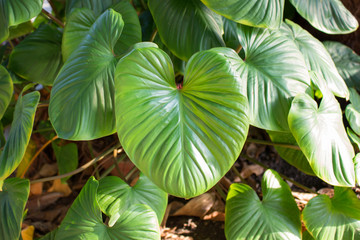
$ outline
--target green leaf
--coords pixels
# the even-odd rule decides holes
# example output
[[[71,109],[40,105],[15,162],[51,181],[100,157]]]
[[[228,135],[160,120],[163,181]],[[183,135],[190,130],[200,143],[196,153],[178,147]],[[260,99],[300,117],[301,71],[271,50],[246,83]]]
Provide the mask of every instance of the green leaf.
[[[92,26],[86,37],[79,47],[73,52],[62,68],[54,83],[51,93],[49,111],[50,119],[59,137],[63,139],[78,140],[89,140],[109,135],[115,132],[115,120],[113,108],[114,84],[114,73],[117,60],[113,54],[113,50],[116,42],[120,36],[124,25],[121,15],[110,8],[100,16]]]
[[[253,28],[238,24],[238,38],[245,51],[245,60],[240,68],[240,73],[242,78],[247,80],[247,95],[250,107],[250,124],[263,129],[274,131],[289,131],[287,118],[293,97],[299,93],[310,92],[310,81],[308,71],[301,53],[293,42],[279,33],[270,31],[266,29]]]
[[[321,31],[330,34],[346,34],[355,31],[358,27],[358,23],[356,19],[344,6],[340,0],[290,0],[300,15],[308,21],[312,26]]]
[[[72,11],[73,11],[77,8],[85,8],[93,11],[94,12],[96,17],[100,16],[103,12],[121,0],[100,0],[102,1],[96,0],[66,0],[66,7],[65,11],[67,16],[71,15]]]
[[[4,131],[3,124],[0,120],[0,149],[5,145],[6,141],[4,134]],[[0,154],[1,154],[1,150],[0,150]]]
[[[160,236],[158,222],[155,212],[148,206],[141,204],[132,205],[127,209],[122,209],[122,211],[119,218],[114,225],[109,227],[103,223],[101,212],[97,199],[97,191],[99,183],[92,177],[91,177],[83,188],[78,196],[75,200],[57,231],[62,234],[56,234],[55,240],[66,240],[70,239],[74,240],[79,239],[106,240],[129,239],[160,239]]]
[[[21,161],[16,170],[16,177],[21,177],[24,173],[24,176],[26,172],[30,166],[31,162],[32,164],[31,160],[35,154],[37,149],[37,146],[35,141],[31,139],[30,140],[27,146],[23,157]]]
[[[23,214],[28,197],[30,188],[29,180],[25,179],[14,178],[10,178],[5,180],[2,188],[2,192],[0,189],[0,217],[1,221],[0,228],[0,239],[13,240],[18,240],[20,236],[22,217],[23,219]]]
[[[56,158],[60,175],[65,174],[74,170],[78,167],[78,152],[77,145],[74,143],[69,143],[65,145],[61,146],[59,146],[54,142],[52,142],[52,147],[54,151]],[[65,183],[70,177],[71,176],[64,178],[61,179],[62,183]]]
[[[358,148],[359,150],[360,148],[360,137],[355,133],[354,132],[352,129],[348,128],[347,129],[347,133],[350,139],[355,143]]]
[[[335,187],[334,197],[331,199],[326,195],[320,195],[310,200],[303,211],[303,220],[309,232],[313,235],[315,239],[360,239],[360,201],[352,190],[347,188],[339,188]]]
[[[9,34],[8,39],[11,39],[18,38],[25,35],[30,33],[33,31],[34,27],[31,21],[27,21],[27,22],[22,23],[16,26],[10,27],[9,30]]]
[[[20,95],[17,101],[14,113],[14,117],[8,139],[2,152],[0,156],[0,181],[6,179],[16,168],[20,163],[25,153],[26,148],[29,142],[33,126],[34,119],[36,110],[40,97],[40,93],[36,91],[27,94],[23,96]]]
[[[360,113],[355,107],[353,104],[349,104],[346,108],[345,110],[345,114],[346,118],[348,121],[350,125],[352,130],[357,134],[360,135]]]
[[[357,184],[360,184],[360,153],[356,154],[356,155],[354,159],[355,172],[356,180]]]
[[[152,208],[155,213],[160,224],[164,216],[167,205],[167,201],[168,195],[149,180],[145,175],[141,174],[139,179],[135,185],[136,186],[131,187],[125,182],[119,178],[114,176],[110,176],[102,179],[99,182],[98,197],[99,205],[103,212],[112,217],[116,217],[122,209],[128,209],[131,205],[138,204],[143,204],[147,205]]]
[[[330,91],[325,86],[317,85],[323,94],[323,98],[319,107],[316,101],[306,94],[299,94],[294,99],[288,117],[290,129],[299,146],[309,162],[315,174],[327,183],[338,186],[354,186],[355,182],[353,159],[354,155],[354,151],[345,131],[342,119],[342,112],[339,104]]]
[[[13,92],[13,85],[12,80],[7,70],[1,65],[0,66],[0,120],[1,120],[11,100]]]
[[[202,50],[212,49],[210,48],[225,46],[225,44],[222,38],[223,28],[222,20],[221,16],[213,12],[204,5],[199,0],[170,0],[166,1],[160,0],[149,0],[149,8],[153,16],[160,36],[163,43],[179,58],[186,61],[195,53]]]
[[[303,237],[302,235],[302,240],[315,240],[311,234],[307,231],[307,230],[302,233]]]
[[[18,75],[29,81],[46,85],[52,85],[59,71],[63,64],[61,52],[61,47],[62,33],[56,28],[50,25],[43,24],[38,29],[28,36],[15,47],[10,56],[9,63],[9,68]]]
[[[141,42],[142,38],[141,28],[138,16],[136,11],[128,0],[122,0],[117,4],[112,7],[112,8],[121,14],[124,20],[124,28],[120,37],[115,46],[114,50],[116,55],[122,54],[126,51],[133,45],[136,43]]]
[[[289,20],[286,20],[284,24],[282,24],[281,28],[281,32],[291,40],[294,41],[304,57],[308,70],[316,72],[320,79],[324,79],[328,87],[333,93],[334,95],[348,99],[349,97],[349,91],[344,81],[339,74],[335,65],[330,55],[322,43],[311,35],[310,33],[300,27],[300,26]]]
[[[247,116],[248,106],[245,96],[241,94],[243,86],[231,61],[239,61],[240,59],[233,50],[226,48],[217,48],[195,54],[189,61],[186,66],[183,84],[176,85],[173,67],[169,56],[161,50],[146,44],[138,44],[135,49],[119,61],[116,71],[115,90],[116,118],[118,135],[124,149],[130,158],[141,171],[153,182],[165,191],[173,195],[188,198],[201,194],[215,185],[230,168],[239,155],[247,135],[249,125]]]
[[[326,48],[334,61],[337,68],[340,74],[345,81],[349,88],[353,87],[360,91],[360,56],[355,53],[352,49],[338,42],[327,41],[323,43]]]
[[[249,186],[245,184],[232,184],[227,197],[225,210],[226,214],[225,223],[225,233],[228,240],[243,239],[251,240],[252,239],[262,239],[275,240],[280,239],[284,240],[286,239],[290,240],[301,239],[301,230],[300,213],[292,195],[289,187],[274,170],[267,170],[263,177],[261,185],[263,193],[263,197],[261,201],[254,190]]]
[[[75,9],[73,13],[70,16],[65,28],[64,33],[62,48],[64,61],[66,61],[73,52],[78,48],[81,43],[87,36],[92,26],[96,22],[97,16],[92,10],[88,9]],[[129,1],[125,0],[120,0],[116,5],[112,6],[113,10],[121,14],[124,22],[124,26],[121,35],[115,44],[114,51],[117,56],[125,52],[131,46],[136,43],[141,41],[141,29],[137,14],[135,10],[132,6]]]
[[[282,158],[290,164],[294,166],[305,173],[309,175],[315,175],[312,169],[302,151],[284,147],[274,146],[277,151]],[[291,133],[277,132],[271,131],[267,131],[270,137],[271,141],[278,143],[288,144],[297,146],[297,142],[296,141]]]
[[[221,1],[215,0],[201,0],[204,4],[212,10],[219,14],[224,16],[227,18],[242,24],[251,26],[255,27],[272,28],[279,28],[283,18],[284,0],[249,0],[245,1],[241,0],[225,0]]]
[[[16,25],[28,21],[32,18],[39,14],[42,8],[43,0],[0,0],[0,43],[7,39],[9,32],[8,27]]]
[[[40,240],[55,240],[56,234],[57,234],[58,228],[56,228],[56,229],[48,233],[44,236],[39,239]]]

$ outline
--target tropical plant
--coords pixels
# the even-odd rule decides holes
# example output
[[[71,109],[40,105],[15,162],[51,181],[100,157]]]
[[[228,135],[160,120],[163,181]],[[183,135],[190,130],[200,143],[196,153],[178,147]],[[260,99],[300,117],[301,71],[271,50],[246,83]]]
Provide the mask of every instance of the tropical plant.
[[[159,226],[167,204],[167,194],[190,199],[209,190],[227,173],[239,156],[246,141],[250,125],[266,130],[281,157],[305,173],[316,176],[336,188],[333,199],[323,195],[313,198],[300,214],[289,187],[274,170],[269,170],[263,175],[261,201],[253,189],[245,184],[234,184],[230,187],[226,202],[225,232],[228,239],[360,239],[360,203],[351,188],[360,183],[360,154],[355,156],[360,144],[360,57],[347,47],[337,42],[320,42],[298,24],[284,17],[295,10],[315,28],[328,34],[346,34],[358,29],[358,22],[339,0],[223,0],[150,0],[146,1],[102,0],[52,0],[53,13],[42,10],[43,0],[0,0],[0,81],[0,239],[19,239],[21,222],[29,192],[29,180],[11,176],[22,160],[31,137],[36,109],[45,104],[36,88],[51,89],[49,104],[49,118],[56,135],[50,139],[59,165],[60,176],[65,182],[77,165],[76,144],[61,146],[56,144],[55,139],[88,141],[117,133],[121,146],[117,145],[95,158],[90,165],[115,149],[122,149],[142,173],[136,185],[131,187],[122,179],[110,176],[99,179],[90,178],[71,207],[59,228],[42,239],[160,239]],[[5,141],[2,127],[10,124],[11,129]],[[350,101],[345,110],[337,100],[341,98]],[[102,212],[109,217],[108,225],[103,224]],[[347,131],[343,122],[343,111],[349,124]],[[307,231],[302,233],[301,218]]]

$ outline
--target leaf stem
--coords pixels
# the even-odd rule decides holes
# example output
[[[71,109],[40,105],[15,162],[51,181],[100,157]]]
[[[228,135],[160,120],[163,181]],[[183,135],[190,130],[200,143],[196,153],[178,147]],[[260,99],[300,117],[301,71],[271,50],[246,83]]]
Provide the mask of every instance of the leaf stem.
[[[240,173],[233,164],[232,169],[232,170],[235,174],[236,175],[240,178],[241,182],[246,183],[247,185],[247,181],[242,177]]]
[[[238,55],[240,51],[241,51],[242,47],[242,46],[240,43],[239,45],[236,50],[235,50]]]
[[[46,15],[48,18],[52,20],[56,23],[61,27],[63,28],[65,27],[64,23],[61,22],[61,21],[51,14],[44,9],[42,9],[42,13]]]
[[[301,151],[300,147],[296,145],[287,144],[281,143],[276,143],[263,140],[255,139],[249,139],[249,138],[245,141],[247,142],[260,144],[274,146],[283,147],[292,149],[296,150]]]
[[[101,154],[97,157],[93,159],[79,168],[75,170],[65,174],[49,177],[40,179],[32,180],[30,183],[46,182],[67,177],[74,175],[83,171],[94,164],[95,163],[101,160],[107,155],[113,152],[113,150],[121,146],[118,143],[117,145],[109,149]]]
[[[24,178],[25,175],[31,165],[43,150],[51,143],[57,139],[58,139],[58,136],[56,136],[54,137],[45,143],[35,154],[31,159],[29,163],[26,167],[24,171],[23,172],[20,177],[23,178]]]
[[[308,192],[313,193],[318,195],[319,194],[315,191],[299,183],[280,173],[279,174],[282,178],[287,180],[295,185],[300,188]],[[241,157],[245,158],[245,159],[254,163],[264,168],[265,169],[269,169],[271,168],[266,165],[253,158],[252,158],[245,154],[242,154]]]
[[[226,195],[223,190],[219,185],[220,184],[216,184],[215,187],[216,190],[223,200],[226,202]]]
[[[155,29],[150,38],[150,42],[153,42],[158,32],[158,31],[159,30]]]

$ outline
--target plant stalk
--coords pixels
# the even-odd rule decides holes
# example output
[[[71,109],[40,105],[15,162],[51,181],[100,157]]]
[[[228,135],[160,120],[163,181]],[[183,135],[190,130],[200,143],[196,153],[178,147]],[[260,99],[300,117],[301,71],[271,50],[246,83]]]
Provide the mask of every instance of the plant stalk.
[[[150,38],[150,42],[153,42],[158,32],[158,31],[159,30],[155,29]]]
[[[64,23],[61,22],[61,21],[51,14],[44,9],[42,9],[42,13],[46,15],[48,18],[52,20],[56,23],[61,27],[63,28],[65,27]]]
[[[68,177],[74,175],[83,171],[94,164],[95,163],[102,160],[104,157],[113,152],[113,150],[121,146],[122,145],[118,144],[117,145],[109,149],[95,158],[90,161],[79,168],[75,170],[65,174],[55,176],[39,179],[34,180],[30,181],[31,185],[33,183],[45,182],[63,178]]]
[[[35,154],[31,159],[29,163],[23,172],[20,177],[23,178],[24,178],[25,175],[31,165],[43,150],[51,143],[57,139],[58,139],[58,136],[56,136],[54,137],[45,143]]]
[[[319,194],[315,191],[299,183],[280,173],[279,174],[283,179],[287,180],[295,185],[300,188],[308,192],[313,193],[318,195]],[[243,154],[240,156],[264,168],[265,169],[269,169],[271,168],[266,165],[253,158],[252,158],[245,154]]]
[[[263,140],[255,139],[249,139],[249,138],[245,141],[247,142],[261,144],[265,145],[276,146],[281,147],[288,148],[296,150],[301,151],[300,147],[296,145],[287,144],[281,143],[275,143]]]

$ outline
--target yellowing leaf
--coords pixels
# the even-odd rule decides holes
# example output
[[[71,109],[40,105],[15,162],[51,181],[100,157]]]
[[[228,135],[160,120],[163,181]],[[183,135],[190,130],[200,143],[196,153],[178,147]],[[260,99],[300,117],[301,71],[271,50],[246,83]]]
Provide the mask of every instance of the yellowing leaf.
[[[16,176],[17,177],[21,177],[26,170],[28,169],[30,162],[32,158],[36,152],[36,143],[31,138],[30,141],[27,147],[25,152],[24,157],[23,157],[21,162],[17,169]]]
[[[27,227],[21,231],[21,235],[23,240],[33,240],[34,230],[35,230],[34,225],[33,227],[32,225]]]

